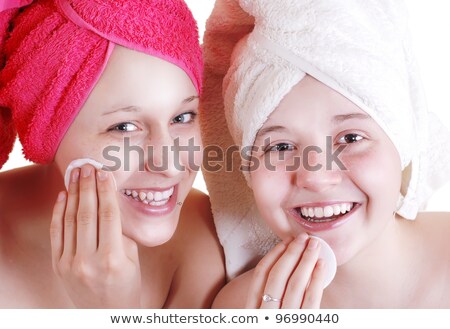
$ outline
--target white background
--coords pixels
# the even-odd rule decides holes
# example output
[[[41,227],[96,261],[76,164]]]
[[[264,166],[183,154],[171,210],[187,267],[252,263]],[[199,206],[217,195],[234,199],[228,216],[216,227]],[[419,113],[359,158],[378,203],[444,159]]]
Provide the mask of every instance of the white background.
[[[450,2],[442,0],[406,0],[409,7],[410,26],[416,54],[421,70],[423,82],[430,110],[436,113],[444,123],[450,128],[450,84],[448,80],[450,76],[450,41],[450,21],[448,17],[450,10]],[[185,0],[191,9],[198,22],[201,39],[203,35],[205,23],[214,5],[214,0]],[[428,210],[443,210],[450,211],[450,184],[447,184],[444,188],[437,192],[428,205]],[[3,171],[30,164],[22,157],[20,145],[16,142],[16,146],[9,160],[0,171]],[[200,174],[193,186],[207,192]]]

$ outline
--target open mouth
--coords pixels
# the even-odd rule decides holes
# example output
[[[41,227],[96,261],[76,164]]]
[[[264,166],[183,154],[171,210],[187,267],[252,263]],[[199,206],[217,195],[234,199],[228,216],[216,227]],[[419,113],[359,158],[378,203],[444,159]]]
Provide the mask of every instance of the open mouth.
[[[314,223],[325,223],[334,221],[342,218],[346,215],[350,213],[357,207],[358,203],[346,202],[338,203],[321,207],[317,207],[306,206],[295,208],[295,210],[300,217],[309,222]]]
[[[163,206],[167,204],[172,196],[174,192],[174,186],[164,190],[153,190],[141,189],[137,190],[131,189],[126,189],[120,190],[125,196],[134,200],[134,201],[143,203],[147,205],[154,206]]]

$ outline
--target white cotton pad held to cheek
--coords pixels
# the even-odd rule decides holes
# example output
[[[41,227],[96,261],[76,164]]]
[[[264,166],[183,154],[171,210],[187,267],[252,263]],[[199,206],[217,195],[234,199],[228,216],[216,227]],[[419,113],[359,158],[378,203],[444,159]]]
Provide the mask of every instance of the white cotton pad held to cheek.
[[[337,263],[335,255],[333,251],[329,245],[322,239],[318,237],[314,236],[313,237],[318,240],[321,246],[320,251],[319,258],[323,260],[325,264],[325,272],[324,289],[329,285],[334,278],[336,273],[337,267]]]
[[[68,166],[66,170],[64,179],[66,190],[68,190],[68,188],[70,180],[71,171],[75,168],[80,168],[84,165],[86,164],[90,164],[96,168],[97,169],[102,169],[104,166],[100,163],[92,159],[87,158],[83,158],[81,159],[77,159],[72,161]]]

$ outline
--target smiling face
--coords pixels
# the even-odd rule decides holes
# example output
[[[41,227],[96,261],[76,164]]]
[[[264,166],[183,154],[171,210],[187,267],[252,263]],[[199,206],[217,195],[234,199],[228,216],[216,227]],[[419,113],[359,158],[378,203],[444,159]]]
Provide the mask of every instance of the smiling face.
[[[362,249],[380,236],[387,224],[393,217],[399,195],[401,180],[401,167],[399,155],[394,145],[375,121],[358,107],[346,98],[310,76],[305,76],[284,98],[259,131],[254,144],[258,150],[252,154],[260,164],[257,169],[250,173],[252,187],[259,211],[272,230],[281,238],[297,235],[304,232],[321,237],[329,243],[336,255],[338,264],[346,263]]]
[[[201,164],[201,144],[199,128],[196,118],[198,107],[198,97],[196,89],[184,71],[173,64],[145,54],[116,46],[102,75],[61,142],[55,157],[55,162],[62,174],[71,161],[78,158],[91,158],[113,168],[118,190],[118,201],[121,210],[123,233],[142,245],[151,246],[159,245],[170,239],[176,228],[181,208],[176,202],[183,202],[191,188],[196,174],[196,167]]]

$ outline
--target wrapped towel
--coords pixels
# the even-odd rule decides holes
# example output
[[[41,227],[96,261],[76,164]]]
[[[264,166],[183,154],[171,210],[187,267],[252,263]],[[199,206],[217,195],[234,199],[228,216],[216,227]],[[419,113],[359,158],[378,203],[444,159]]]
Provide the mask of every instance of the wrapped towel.
[[[154,56],[170,62],[184,70],[200,94],[202,73],[202,58],[196,23],[186,4],[181,0],[39,0],[33,1],[3,0],[0,9],[0,127],[0,167],[5,163],[12,148],[17,130],[25,157],[32,161],[43,164],[51,162],[62,138],[98,80],[116,44]],[[28,5],[19,11],[18,7]]]
[[[240,171],[241,159],[238,152],[233,152],[224,165],[213,170],[203,167],[202,172],[209,192],[216,230],[221,243],[224,249],[227,275],[228,279],[232,278],[255,265],[262,255],[272,247],[277,239],[262,222],[255,206],[252,193]],[[239,4],[238,0],[220,0],[215,3],[213,11],[206,24],[203,49],[205,65],[203,93],[200,102],[200,121],[203,141],[204,145],[215,145],[224,150],[231,150],[235,144],[228,129],[224,109],[224,103],[222,93],[222,83],[230,65],[231,56],[236,43],[252,31],[254,24],[254,18],[243,11]]]
[[[350,0],[346,1],[314,0],[246,0],[236,1],[218,0],[207,25],[204,43],[205,62],[206,66],[204,104],[209,110],[203,114],[205,143],[234,142],[241,147],[252,145],[257,132],[287,93],[307,74],[313,77],[342,94],[369,114],[384,130],[398,150],[403,168],[402,194],[399,198],[398,214],[408,219],[414,219],[432,191],[450,178],[450,133],[427,111],[416,64],[411,51],[405,6],[402,1],[379,0],[375,1]],[[277,240],[261,223],[249,190],[245,185],[237,164],[231,172],[205,175],[210,195],[219,236],[225,248],[229,277],[235,276],[267,251],[267,247]],[[233,186],[239,197],[232,193],[224,194],[224,185],[231,181],[235,182]],[[216,99],[214,104],[209,98],[217,98],[222,79],[223,83],[223,105]],[[246,32],[237,37],[235,29],[242,26],[247,21]],[[222,39],[234,40],[225,44],[225,49],[218,49]],[[219,126],[227,121],[229,130]],[[222,136],[215,136],[212,131],[220,131]]]

